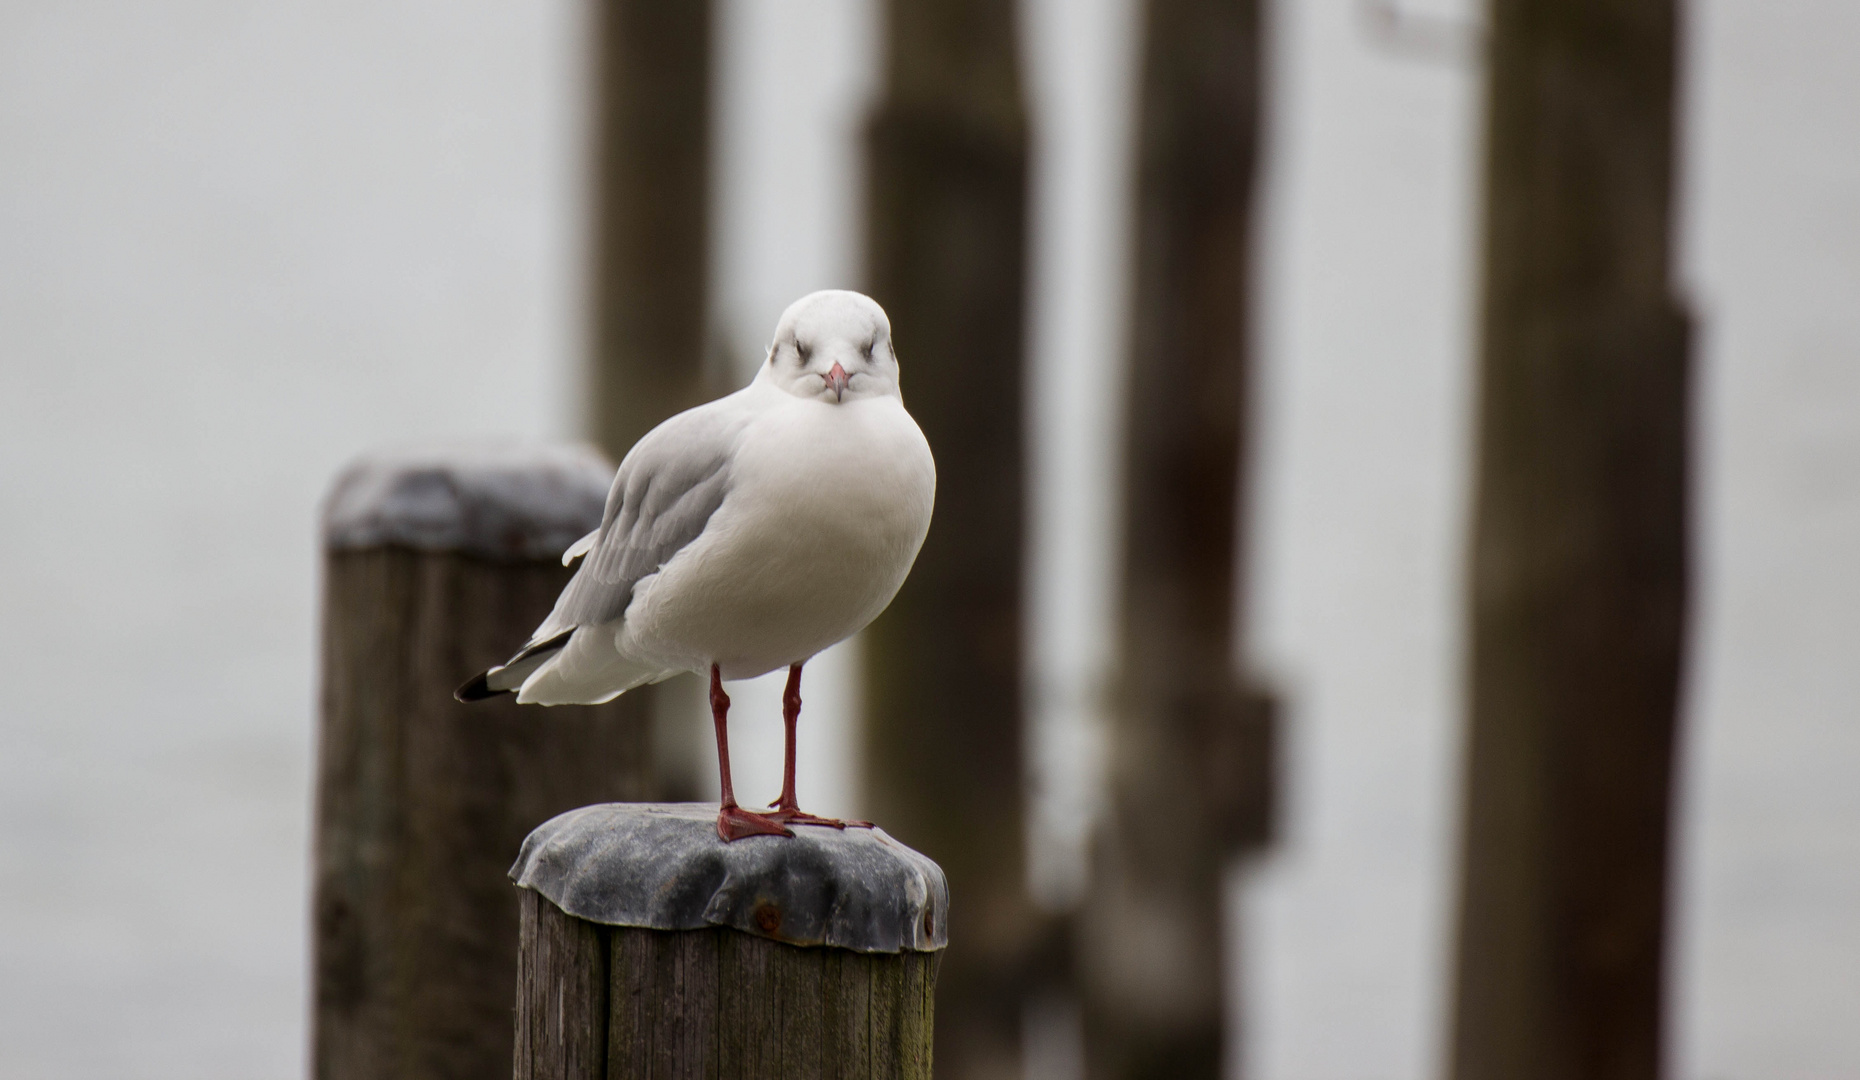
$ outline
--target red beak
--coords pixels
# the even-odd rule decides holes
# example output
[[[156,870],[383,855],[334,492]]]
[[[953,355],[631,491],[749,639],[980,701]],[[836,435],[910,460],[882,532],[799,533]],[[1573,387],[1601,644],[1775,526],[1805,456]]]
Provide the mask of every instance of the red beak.
[[[843,395],[850,381],[850,377],[841,364],[836,361],[825,377],[827,387],[833,390],[836,396],[836,401],[843,401]]]

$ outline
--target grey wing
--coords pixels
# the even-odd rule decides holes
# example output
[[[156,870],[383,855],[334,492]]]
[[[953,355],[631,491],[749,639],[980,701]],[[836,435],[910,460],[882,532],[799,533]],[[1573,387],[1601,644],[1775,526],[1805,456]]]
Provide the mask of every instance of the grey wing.
[[[729,491],[731,455],[746,418],[736,411],[707,406],[677,415],[645,436],[623,460],[607,501],[600,529],[582,565],[532,641],[544,640],[576,626],[610,622],[624,614],[639,580],[656,572],[680,550],[699,537]]]

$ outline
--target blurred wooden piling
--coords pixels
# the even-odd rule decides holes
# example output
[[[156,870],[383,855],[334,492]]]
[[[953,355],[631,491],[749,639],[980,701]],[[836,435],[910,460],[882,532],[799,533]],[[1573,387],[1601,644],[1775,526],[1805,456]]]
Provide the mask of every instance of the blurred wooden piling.
[[[1090,898],[1079,914],[1078,968],[1084,1000],[1089,1076],[1103,1080],[1152,1077],[1210,1080],[1221,1075],[1225,1006],[1222,887],[1228,856],[1266,843],[1272,807],[1273,717],[1269,698],[1243,687],[1235,672],[1244,522],[1249,388],[1246,321],[1260,78],[1258,10],[1254,0],[1148,0],[1139,116],[1133,321],[1127,392],[1119,683],[1111,727],[1110,810],[1094,852]]]
[[[948,895],[935,864],[872,830],[799,827],[794,839],[757,837],[726,844],[715,833],[716,804],[593,805],[549,821],[527,840],[512,875],[523,888],[515,1070],[516,1080],[719,1080],[931,1080],[935,987]]]
[[[668,4],[654,0],[602,0],[592,8],[595,22],[594,233],[592,306],[594,438],[617,462],[641,436],[667,417],[709,399],[705,370],[710,188],[712,3],[702,0]]]
[[[670,416],[718,395],[717,374],[706,372],[711,170],[711,70],[713,11],[712,0],[599,0],[591,9],[594,34],[593,166],[590,401],[589,434],[617,463],[645,433]],[[682,677],[674,683],[641,688],[618,699],[616,706],[661,729],[667,749],[678,742],[677,727],[701,720],[701,685]],[[659,797],[693,797],[698,783],[678,754],[658,761],[653,788]],[[681,708],[676,697],[680,689],[697,694],[690,709]]]
[[[1452,1072],[1456,1080],[1650,1080],[1663,1074],[1663,976],[1676,710],[1687,610],[1688,332],[1671,283],[1676,0],[1500,0],[1492,8],[1485,172],[1484,287],[1478,467],[1471,573],[1470,727]]]
[[[863,784],[871,814],[940,862],[958,896],[954,947],[943,965],[937,1054],[942,1075],[955,1080],[1019,1076],[1022,973],[1035,931],[1024,879],[1022,667],[1024,329],[1027,155],[1015,5],[1011,0],[889,0],[885,5],[883,92],[868,139],[868,288],[891,316],[906,400],[936,453],[939,481],[935,520],[911,575],[889,608],[864,635],[866,768]]]
[[[558,559],[563,548],[598,523],[611,468],[592,451],[556,449],[437,451],[363,460],[342,475],[326,505],[321,726],[314,847],[312,1075],[322,1080],[463,1080],[509,1076],[512,1040],[510,993],[516,976],[518,911],[504,874],[526,833],[555,813],[592,800],[641,797],[646,784],[647,731],[610,706],[520,710],[508,696],[468,707],[452,699],[459,682],[518,648],[550,608],[569,575]]]

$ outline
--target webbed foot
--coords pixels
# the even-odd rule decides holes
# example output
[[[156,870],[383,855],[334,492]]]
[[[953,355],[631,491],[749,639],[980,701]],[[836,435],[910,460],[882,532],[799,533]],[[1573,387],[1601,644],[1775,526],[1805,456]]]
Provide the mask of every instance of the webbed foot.
[[[758,814],[733,805],[720,808],[717,820],[717,832],[726,843],[751,836],[766,835],[793,837],[793,832],[771,816]]]
[[[859,820],[846,820],[824,817],[797,809],[780,809],[777,803],[777,808],[766,815],[770,820],[792,825],[809,825],[829,827],[842,830],[849,827],[858,828],[874,828],[873,822]]]

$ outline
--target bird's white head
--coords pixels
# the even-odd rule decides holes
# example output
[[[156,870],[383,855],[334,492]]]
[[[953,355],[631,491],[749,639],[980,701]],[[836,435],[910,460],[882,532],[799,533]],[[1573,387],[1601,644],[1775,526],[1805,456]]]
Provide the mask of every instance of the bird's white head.
[[[780,318],[766,361],[758,375],[794,396],[834,403],[847,403],[869,398],[900,395],[898,362],[892,347],[889,320],[880,305],[861,293],[843,290],[824,290],[805,296],[790,306]]]

